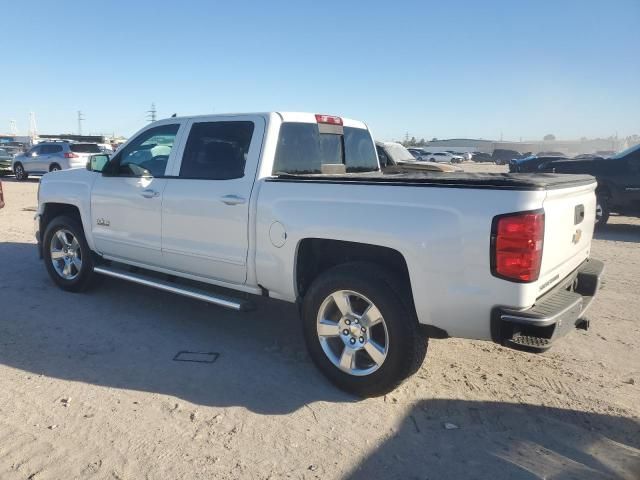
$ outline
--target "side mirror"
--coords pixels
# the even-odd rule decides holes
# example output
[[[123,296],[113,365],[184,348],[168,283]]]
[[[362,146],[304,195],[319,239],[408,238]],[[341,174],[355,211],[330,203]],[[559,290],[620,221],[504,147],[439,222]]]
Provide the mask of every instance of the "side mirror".
[[[98,154],[90,156],[87,162],[86,168],[90,171],[97,172],[102,172],[104,168],[110,160],[110,156],[106,154]]]

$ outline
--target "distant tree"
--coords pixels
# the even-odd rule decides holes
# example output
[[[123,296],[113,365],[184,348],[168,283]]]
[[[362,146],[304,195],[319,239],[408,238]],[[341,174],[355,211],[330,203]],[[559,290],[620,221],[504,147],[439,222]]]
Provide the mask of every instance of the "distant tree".
[[[543,137],[544,142],[545,141],[555,141],[556,139],[555,135],[551,134],[548,134]]]
[[[435,137],[433,137],[431,141],[434,142],[439,140]]]
[[[418,143],[418,146],[422,147],[426,145],[426,142],[424,138],[421,138]]]

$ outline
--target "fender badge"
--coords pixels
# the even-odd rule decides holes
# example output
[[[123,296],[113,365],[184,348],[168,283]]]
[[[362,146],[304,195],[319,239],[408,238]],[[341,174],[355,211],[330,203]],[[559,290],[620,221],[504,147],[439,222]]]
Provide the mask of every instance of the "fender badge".
[[[97,221],[97,225],[102,226],[106,226],[106,227],[110,226],[110,221],[102,218],[98,218]]]

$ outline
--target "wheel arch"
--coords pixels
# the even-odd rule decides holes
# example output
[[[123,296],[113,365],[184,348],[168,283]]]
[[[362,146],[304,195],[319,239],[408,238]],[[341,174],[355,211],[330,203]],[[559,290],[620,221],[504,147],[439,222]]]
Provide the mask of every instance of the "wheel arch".
[[[296,256],[294,277],[296,295],[299,299],[303,297],[315,278],[330,268],[341,264],[355,262],[365,262],[374,264],[382,267],[394,274],[399,279],[398,292],[408,292],[407,298],[413,308],[413,301],[409,271],[405,258],[399,251],[389,247],[350,241],[316,238],[304,238],[298,242]]]
[[[82,217],[81,212],[79,207],[75,205],[67,203],[47,202],[42,205],[37,225],[40,239],[39,244],[39,253],[42,259],[42,245],[40,245],[45,231],[48,225],[53,219],[64,215],[77,220],[83,228],[88,243],[91,249],[93,247],[90,241],[90,237],[87,233]]]

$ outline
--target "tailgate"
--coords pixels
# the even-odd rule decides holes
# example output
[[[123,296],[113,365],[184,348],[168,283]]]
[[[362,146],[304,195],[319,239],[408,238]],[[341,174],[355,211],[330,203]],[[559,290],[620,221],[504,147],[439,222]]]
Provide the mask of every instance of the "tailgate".
[[[545,223],[544,246],[540,277],[538,282],[540,295],[547,291],[568,275],[589,257],[590,248],[595,224],[595,211],[596,203],[595,192],[596,185],[595,178],[593,183],[581,186],[560,188],[548,190],[543,205],[545,216]]]

